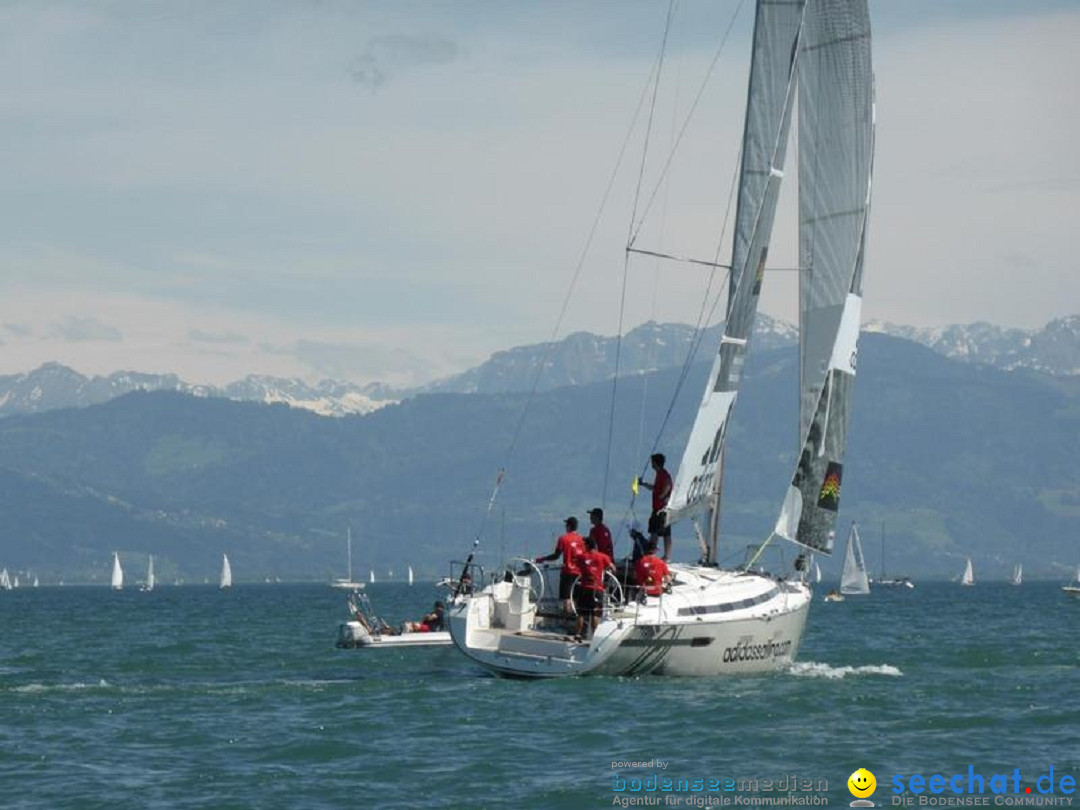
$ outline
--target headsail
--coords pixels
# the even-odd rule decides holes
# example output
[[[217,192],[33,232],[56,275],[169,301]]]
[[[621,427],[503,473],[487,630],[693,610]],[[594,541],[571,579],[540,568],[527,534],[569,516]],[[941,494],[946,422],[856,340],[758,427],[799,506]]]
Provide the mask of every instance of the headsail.
[[[821,553],[831,553],[840,493],[849,409],[855,374],[874,142],[874,110],[869,15],[866,2],[843,0],[810,0],[805,22],[798,67],[799,101],[800,333],[800,430],[804,444],[775,531],[779,535]]]
[[[669,504],[669,523],[712,508],[728,419],[734,404],[758,303],[783,170],[794,96],[796,59],[805,0],[781,3],[760,2],[757,8],[745,124],[728,301],[724,332],[695,422],[676,477],[673,494]]]

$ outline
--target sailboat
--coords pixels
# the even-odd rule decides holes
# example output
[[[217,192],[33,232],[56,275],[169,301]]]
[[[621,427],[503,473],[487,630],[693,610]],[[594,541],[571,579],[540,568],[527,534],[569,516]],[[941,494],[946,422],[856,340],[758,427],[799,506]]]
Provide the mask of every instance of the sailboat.
[[[0,590],[12,590],[13,586],[7,569],[3,568],[0,572]]]
[[[119,559],[118,552],[114,552],[113,564],[111,576],[111,588],[115,590],[121,590],[123,586],[123,571]]]
[[[966,565],[959,583],[964,586],[971,586],[975,584],[973,573],[972,561],[969,556],[966,561]]]
[[[758,0],[756,14],[724,330],[678,472],[666,514],[668,526],[691,520],[705,552],[699,564],[671,564],[670,594],[623,594],[615,582],[591,639],[566,637],[554,584],[558,569],[538,569],[530,559],[516,559],[484,586],[466,561],[448,616],[454,644],[472,660],[499,675],[536,678],[594,674],[704,676],[772,671],[789,665],[798,653],[811,600],[806,553],[831,554],[838,507],[857,353],[873,147],[873,93],[867,0]],[[800,417],[795,469],[772,531],[743,566],[722,569],[717,562],[725,441],[742,374],[763,283],[796,93],[799,97],[799,191],[800,297]],[[765,546],[778,538],[802,547],[794,570],[778,576],[764,572],[757,562]],[[462,588],[467,573],[477,586]]]
[[[344,579],[340,578],[334,580],[330,583],[331,587],[340,589],[353,590],[358,590],[365,587],[364,582],[357,582],[353,580],[352,573],[351,536],[351,527],[347,527],[347,575]]]
[[[883,523],[881,533],[881,576],[874,582],[875,586],[886,587],[902,587],[910,589],[915,588],[914,584],[908,577],[904,576],[893,578],[887,577],[885,571],[885,532]]]
[[[1073,596],[1080,596],[1080,565],[1078,567],[1072,581],[1067,585],[1062,587],[1063,591]]]
[[[409,585],[414,585],[414,574],[411,565],[407,568],[407,580]]]
[[[220,577],[220,589],[230,588],[232,585],[232,574],[230,562],[227,554],[223,554],[223,559]]]
[[[861,543],[856,526],[853,522],[848,536],[845,560],[841,578],[840,593],[847,595],[865,595],[871,593]]]
[[[1021,585],[1023,580],[1023,570],[1022,563],[1017,563],[1014,569],[1011,579],[1011,584],[1017,586]]]
[[[155,586],[155,580],[153,556],[149,554],[148,567],[145,583],[140,589],[141,591],[146,592],[152,591]]]
[[[369,571],[369,582],[370,584],[374,584],[376,580],[375,579],[375,574],[373,569],[372,569],[370,570]]]

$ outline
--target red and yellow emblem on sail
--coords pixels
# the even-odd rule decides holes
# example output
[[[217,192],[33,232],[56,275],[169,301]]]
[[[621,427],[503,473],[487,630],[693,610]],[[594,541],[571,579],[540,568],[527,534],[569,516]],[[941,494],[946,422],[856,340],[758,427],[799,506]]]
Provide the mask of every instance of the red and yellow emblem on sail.
[[[829,462],[819,496],[817,504],[819,508],[827,509],[834,512],[838,510],[842,476],[842,464],[835,462]]]
[[[768,252],[767,244],[762,250],[756,270],[754,284],[752,294],[756,296],[760,294],[765,271],[765,265]]]

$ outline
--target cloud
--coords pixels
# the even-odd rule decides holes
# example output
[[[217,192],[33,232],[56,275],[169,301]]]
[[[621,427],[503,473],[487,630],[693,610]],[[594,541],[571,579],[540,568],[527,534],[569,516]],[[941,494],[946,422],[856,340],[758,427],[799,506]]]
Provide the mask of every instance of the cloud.
[[[193,341],[198,342],[216,344],[220,344],[241,345],[249,343],[249,339],[243,335],[231,331],[221,332],[209,332],[198,329],[192,329],[188,331],[188,338]]]
[[[115,342],[123,340],[123,336],[120,331],[105,324],[93,317],[83,317],[69,316],[64,322],[54,327],[54,332],[68,342],[102,341]]]
[[[349,74],[358,83],[369,88],[375,92],[393,76],[419,66],[445,64],[454,61],[458,55],[458,47],[451,41],[435,37],[413,37],[401,35],[386,35],[369,40],[365,49],[349,66]]]
[[[29,324],[13,323],[4,323],[3,326],[4,330],[17,337],[28,337],[33,335],[33,329]]]

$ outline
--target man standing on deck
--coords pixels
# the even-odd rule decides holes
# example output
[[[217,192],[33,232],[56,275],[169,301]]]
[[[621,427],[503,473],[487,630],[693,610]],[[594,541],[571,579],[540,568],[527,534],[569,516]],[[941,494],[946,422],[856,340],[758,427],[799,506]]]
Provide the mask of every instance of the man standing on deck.
[[[561,556],[563,561],[560,576],[559,597],[562,601],[564,613],[571,616],[574,612],[571,598],[573,585],[581,573],[577,558],[584,552],[584,540],[577,531],[578,521],[576,517],[570,516],[564,522],[566,532],[558,538],[554,551],[550,555],[535,557],[535,563],[553,561]]]
[[[598,550],[592,534],[585,541],[586,550],[578,559],[581,572],[578,597],[578,617],[576,635],[583,639],[590,637],[597,627],[603,609],[604,595],[604,577],[606,570],[614,571],[615,567],[611,556]]]
[[[665,511],[673,489],[673,482],[670,474],[665,468],[666,457],[661,453],[654,453],[649,460],[656,476],[651,484],[639,478],[638,481],[640,485],[652,491],[652,510],[649,520],[648,527],[650,544],[655,548],[658,537],[664,537],[664,552],[661,558],[666,561],[670,555],[671,547],[671,530],[667,523]]]
[[[602,508],[592,508],[588,513],[590,520],[591,526],[588,537],[595,542],[597,550],[605,554],[610,558],[614,559],[613,543],[610,531],[603,521],[604,514]]]

